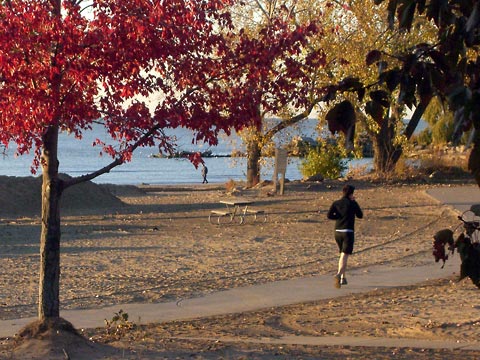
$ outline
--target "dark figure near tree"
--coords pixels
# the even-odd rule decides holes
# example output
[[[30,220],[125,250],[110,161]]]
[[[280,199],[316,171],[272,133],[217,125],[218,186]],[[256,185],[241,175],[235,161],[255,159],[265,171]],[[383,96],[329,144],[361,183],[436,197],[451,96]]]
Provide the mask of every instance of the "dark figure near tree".
[[[480,243],[477,242],[478,231],[480,231],[480,221],[466,221],[462,215],[457,218],[463,223],[463,231],[455,241],[453,237],[453,231],[449,229],[444,229],[437,232],[434,236],[433,249],[433,253],[436,262],[443,260],[443,265],[448,258],[449,257],[445,248],[448,244],[448,250],[452,255],[457,248],[461,261],[460,274],[459,280],[460,280],[468,276],[474,284],[480,289]]]

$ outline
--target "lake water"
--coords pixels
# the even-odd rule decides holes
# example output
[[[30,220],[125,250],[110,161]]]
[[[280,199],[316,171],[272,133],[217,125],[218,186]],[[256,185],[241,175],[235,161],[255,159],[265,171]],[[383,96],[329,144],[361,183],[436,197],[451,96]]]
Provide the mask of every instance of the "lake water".
[[[143,184],[189,184],[202,183],[201,169],[197,169],[186,159],[172,159],[151,157],[158,152],[158,148],[140,148],[135,151],[131,162],[118,166],[109,173],[92,180],[97,183],[128,184],[136,185]],[[83,175],[97,170],[111,162],[111,158],[105,155],[99,156],[100,148],[90,146],[96,138],[105,139],[105,131],[99,126],[92,131],[84,133],[84,138],[80,141],[69,135],[61,134],[59,141],[59,150],[60,172],[73,176]],[[246,158],[212,157],[204,159],[208,170],[208,180],[212,183],[224,183],[231,179],[239,181],[246,178]],[[195,151],[202,151],[211,150],[213,154],[229,154],[233,148],[240,149],[238,138],[222,138],[218,146],[209,148],[205,144],[191,145],[191,133],[183,129],[178,129],[169,134],[177,137],[178,150]],[[26,155],[19,157],[14,156],[15,145],[7,150],[6,156],[0,157],[0,175],[11,176],[32,176],[30,169],[32,162],[32,155]],[[300,158],[290,158],[287,168],[286,177],[291,180],[298,180],[302,178],[299,168]],[[306,126],[306,130],[301,131],[297,129],[282,137],[282,141],[288,141],[290,137],[298,135],[316,138],[313,128]],[[272,179],[273,173],[273,159],[267,159],[265,164],[262,168],[262,179]],[[349,166],[356,166],[370,163],[369,159],[353,160]]]

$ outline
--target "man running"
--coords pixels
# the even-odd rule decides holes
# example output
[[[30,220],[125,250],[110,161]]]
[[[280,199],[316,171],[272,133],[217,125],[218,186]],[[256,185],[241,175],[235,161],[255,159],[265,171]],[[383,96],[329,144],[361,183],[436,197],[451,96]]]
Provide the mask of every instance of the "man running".
[[[328,219],[335,220],[335,240],[338,246],[340,255],[338,265],[338,271],[334,278],[334,283],[336,288],[342,287],[340,286],[348,284],[345,275],[347,266],[348,256],[352,254],[354,245],[354,233],[355,217],[363,218],[363,213],[353,194],[355,189],[355,187],[351,185],[345,185],[342,190],[343,194],[342,198],[332,203],[327,215]]]

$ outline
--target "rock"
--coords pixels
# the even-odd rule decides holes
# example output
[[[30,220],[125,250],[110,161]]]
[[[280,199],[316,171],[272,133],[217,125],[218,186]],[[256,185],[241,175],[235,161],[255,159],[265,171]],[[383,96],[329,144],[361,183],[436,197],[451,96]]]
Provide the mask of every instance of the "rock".
[[[311,176],[304,180],[307,182],[320,182],[324,181],[324,176],[321,174],[318,174]]]

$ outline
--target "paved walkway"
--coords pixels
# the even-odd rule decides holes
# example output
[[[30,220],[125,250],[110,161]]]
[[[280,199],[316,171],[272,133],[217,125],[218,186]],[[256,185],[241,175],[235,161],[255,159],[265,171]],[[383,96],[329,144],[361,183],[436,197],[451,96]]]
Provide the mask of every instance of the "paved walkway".
[[[91,328],[104,326],[104,319],[110,319],[121,309],[129,314],[131,320],[138,324],[190,319],[222,314],[242,312],[330,298],[382,288],[390,288],[418,283],[431,279],[448,277],[458,272],[460,264],[458,256],[454,256],[442,269],[438,263],[412,268],[401,268],[379,265],[350,271],[350,278],[355,279],[347,286],[337,290],[333,286],[332,276],[322,275],[231,289],[226,291],[214,292],[198,298],[180,299],[174,302],[155,304],[125,304],[89,310],[66,310],[61,312],[61,316],[73,323],[76,328]],[[480,350],[480,342],[466,343],[401,339],[340,337],[295,337],[291,336],[275,340],[271,339],[258,339],[259,342],[329,345],[347,345],[439,348]],[[475,203],[480,203],[480,189],[474,186],[430,189],[428,194],[443,204],[449,206],[461,213]],[[0,337],[12,336],[22,327],[36,318],[17,319],[0,321]]]

